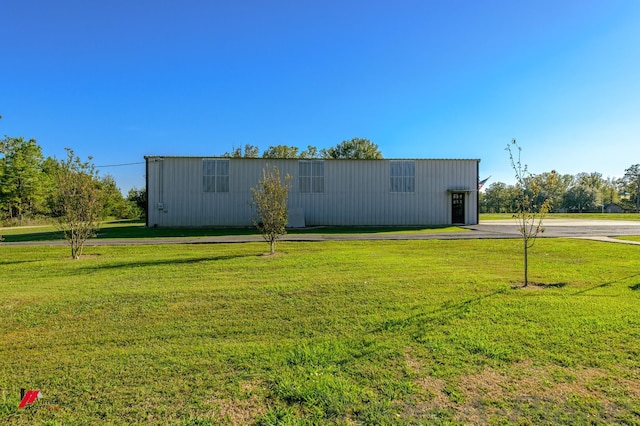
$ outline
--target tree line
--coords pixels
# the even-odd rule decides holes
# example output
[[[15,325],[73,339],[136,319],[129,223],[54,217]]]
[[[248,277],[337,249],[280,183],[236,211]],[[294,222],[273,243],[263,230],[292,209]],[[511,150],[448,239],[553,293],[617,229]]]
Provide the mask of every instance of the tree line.
[[[616,204],[626,211],[640,211],[640,164],[635,164],[626,169],[624,176],[618,179],[604,178],[601,173],[596,172],[588,173],[579,173],[575,175],[565,174],[559,174],[554,170],[535,175],[531,175],[523,182],[525,189],[534,187],[538,189],[535,202],[541,203],[548,199],[550,212],[602,212],[606,204]],[[480,213],[511,213],[517,211],[518,185],[509,185],[502,182],[496,182],[489,185],[484,192],[480,194]]]
[[[91,198],[97,202],[100,218],[140,218],[144,213],[145,200],[144,190],[132,189],[125,198],[118,188],[115,180],[110,174],[101,177],[90,162],[80,162],[71,150],[67,148],[67,157],[62,159],[44,156],[41,148],[35,139],[26,139],[22,137],[6,137],[0,141],[0,222],[18,224],[45,218],[59,218],[66,206],[61,205],[61,197],[64,173],[77,159],[76,172],[89,176],[91,185],[96,188]]]
[[[260,149],[254,145],[248,144],[243,147],[235,147],[230,151],[226,152],[221,156],[232,158],[256,158],[289,159],[382,159],[383,157],[378,145],[372,142],[368,139],[358,138],[354,138],[350,140],[345,140],[333,147],[320,149],[310,144],[306,149],[302,150],[295,146],[285,145],[277,145],[268,147],[260,157]]]

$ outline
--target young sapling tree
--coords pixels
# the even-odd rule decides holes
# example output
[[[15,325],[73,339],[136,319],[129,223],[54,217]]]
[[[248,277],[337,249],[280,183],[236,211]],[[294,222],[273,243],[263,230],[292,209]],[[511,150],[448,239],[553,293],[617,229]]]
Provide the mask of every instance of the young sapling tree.
[[[290,187],[291,176],[287,174],[282,179],[279,169],[274,166],[271,170],[263,169],[263,177],[255,187],[251,188],[252,196],[252,205],[255,209],[254,224],[262,234],[265,240],[269,243],[271,255],[275,254],[277,240],[282,236],[286,234],[286,226],[288,219],[287,204],[288,194]]]
[[[523,165],[521,161],[521,153],[522,149],[517,143],[514,138],[511,143],[507,145],[506,150],[508,151],[512,169],[515,173],[516,183],[516,212],[512,215],[516,221],[523,244],[524,268],[524,281],[523,286],[527,287],[529,282],[528,277],[528,250],[535,245],[537,236],[544,231],[543,224],[543,220],[549,211],[550,207],[549,199],[541,197],[542,187],[538,181],[528,170],[527,165]],[[553,172],[548,174],[547,179],[549,184],[553,183],[556,174],[554,170]]]

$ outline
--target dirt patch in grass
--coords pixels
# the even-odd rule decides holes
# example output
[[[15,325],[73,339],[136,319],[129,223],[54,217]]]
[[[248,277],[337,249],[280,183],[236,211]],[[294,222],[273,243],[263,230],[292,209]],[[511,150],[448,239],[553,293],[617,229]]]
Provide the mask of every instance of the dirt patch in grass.
[[[449,397],[445,391],[447,383],[445,380],[429,376],[425,376],[418,379],[415,383],[419,392],[419,400],[412,404],[405,405],[403,410],[405,414],[411,417],[421,418],[427,413],[434,410],[445,409],[449,409],[454,407]],[[405,363],[409,368],[415,372],[420,372],[424,367],[422,362],[413,355],[412,348],[406,348],[404,355]]]
[[[251,395],[248,399],[244,400],[232,399],[215,399],[210,402],[216,407],[216,416],[218,419],[227,421],[231,424],[236,425],[241,425],[250,424],[259,416],[265,414],[267,410],[261,398],[256,395]]]
[[[229,399],[215,399],[209,402],[216,408],[216,418],[234,425],[239,425],[252,424],[257,417],[263,415],[268,411],[262,395],[262,388],[261,383],[257,382],[246,381],[239,384],[240,390],[244,397]]]
[[[413,348],[409,347],[406,347],[404,353],[404,358],[406,365],[410,368],[415,371],[419,371],[423,368],[423,363],[413,355]]]
[[[431,377],[426,377],[417,381],[416,384],[422,392],[429,402],[427,405],[433,408],[444,408],[450,405],[449,397],[445,394],[444,390],[446,383],[444,380]]]
[[[404,414],[410,417],[426,418],[433,412],[450,412],[453,421],[468,424],[484,424],[502,420],[516,423],[526,419],[531,419],[532,411],[538,410],[547,420],[555,418],[561,422],[562,416],[583,406],[591,407],[599,421],[613,421],[634,416],[633,410],[629,411],[640,398],[640,380],[630,379],[612,381],[608,372],[594,368],[579,369],[575,370],[554,366],[544,367],[534,366],[530,363],[519,363],[502,370],[488,368],[475,374],[465,375],[450,381],[428,376],[418,379],[415,383],[421,394],[420,403],[403,406]],[[457,390],[453,396],[450,389]]]

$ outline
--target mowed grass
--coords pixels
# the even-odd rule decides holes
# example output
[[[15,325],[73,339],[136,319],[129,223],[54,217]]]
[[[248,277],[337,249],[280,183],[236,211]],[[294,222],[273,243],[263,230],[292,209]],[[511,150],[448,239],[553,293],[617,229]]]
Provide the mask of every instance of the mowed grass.
[[[113,221],[102,223],[95,238],[99,240],[116,239],[145,239],[190,238],[241,236],[261,236],[255,227],[221,228],[147,228],[143,222],[137,221]],[[453,226],[434,226],[422,227],[418,226],[400,227],[387,226],[337,227],[328,227],[324,226],[298,229],[289,229],[287,234],[294,235],[361,235],[384,234],[389,235],[469,232],[469,229]],[[32,242],[55,241],[64,239],[63,233],[53,225],[0,228],[0,234],[6,242]]]
[[[96,247],[88,247],[82,260],[69,261],[66,247],[0,246],[0,424],[37,424],[443,424],[450,423],[539,424],[640,423],[640,246],[578,240],[544,239],[531,250],[530,280],[538,284],[530,289],[518,288],[522,272],[519,240],[282,242],[276,256],[264,256],[265,243]],[[19,388],[40,389],[44,398],[28,409],[18,410]]]
[[[616,236],[618,237],[614,237],[617,239],[631,241],[636,241],[640,242],[640,236]]]

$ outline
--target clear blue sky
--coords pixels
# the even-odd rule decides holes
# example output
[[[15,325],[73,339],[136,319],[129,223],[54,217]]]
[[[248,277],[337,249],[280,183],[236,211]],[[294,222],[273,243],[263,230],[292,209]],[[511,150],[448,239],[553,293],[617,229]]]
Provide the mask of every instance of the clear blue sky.
[[[640,0],[514,1],[427,1],[271,0],[267,1],[121,0],[97,1],[77,0],[0,0],[0,135],[35,137],[47,156],[64,157],[64,147],[71,147],[83,158],[91,154],[97,166],[142,162],[145,155],[218,155],[234,147],[253,143],[262,149],[278,144],[327,148],[352,137],[368,138],[378,144],[385,158],[481,158],[481,178],[492,175],[491,181],[513,181],[505,146],[515,137],[523,148],[523,159],[533,173],[555,169],[561,173],[600,172],[605,176],[622,176],[625,168],[640,161]],[[100,168],[101,174],[112,173],[122,190],[144,186],[144,164]]]

